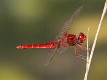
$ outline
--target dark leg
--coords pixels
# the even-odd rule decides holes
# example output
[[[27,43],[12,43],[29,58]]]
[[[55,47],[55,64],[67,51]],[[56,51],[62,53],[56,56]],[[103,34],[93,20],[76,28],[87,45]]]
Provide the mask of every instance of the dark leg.
[[[78,53],[78,50],[76,46],[74,46],[74,53],[76,57],[86,60],[86,56],[82,55]]]

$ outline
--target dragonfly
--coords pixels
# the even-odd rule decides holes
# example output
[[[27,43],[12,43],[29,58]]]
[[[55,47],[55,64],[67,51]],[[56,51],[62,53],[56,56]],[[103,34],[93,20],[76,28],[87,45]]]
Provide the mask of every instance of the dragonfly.
[[[53,56],[57,53],[55,52],[62,51],[63,53],[63,50],[68,48],[69,46],[73,46],[74,48],[74,52],[75,56],[82,59],[86,59],[86,56],[84,55],[82,55],[78,53],[78,49],[77,46],[78,46],[83,50],[87,50],[87,48],[81,44],[84,43],[86,40],[86,35],[85,34],[81,32],[78,34],[70,34],[69,31],[73,22],[73,21],[80,13],[83,7],[84,6],[80,6],[73,14],[70,18],[71,19],[69,19],[62,25],[60,30],[58,36],[56,36],[56,39],[54,41],[45,43],[37,44],[32,44],[20,45],[15,48],[20,49],[26,49],[41,48],[47,48],[51,49],[50,53],[48,54],[46,58],[46,62],[45,65],[50,64],[48,63],[52,60]]]

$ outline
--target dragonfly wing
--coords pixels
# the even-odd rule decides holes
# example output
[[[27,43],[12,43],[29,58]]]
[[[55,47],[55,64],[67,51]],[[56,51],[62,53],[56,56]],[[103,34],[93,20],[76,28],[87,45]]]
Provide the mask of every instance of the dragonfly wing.
[[[45,65],[47,66],[49,64],[57,50],[57,46],[55,49],[51,50],[49,54],[46,56],[45,61]]]
[[[61,54],[62,53],[68,49],[69,45],[67,43],[67,37],[65,36],[64,35],[62,39],[60,39],[59,43],[58,41],[56,47],[52,50],[51,51],[47,56],[45,60],[46,62],[45,66],[46,65],[48,65],[52,59],[54,55],[54,54],[59,53]]]
[[[68,47],[64,47],[66,48],[62,48],[51,50],[51,52],[46,56],[45,61],[45,66],[47,66],[50,62],[55,54],[58,53],[62,54],[63,53],[68,50]]]
[[[68,50],[68,47],[63,47],[65,48],[59,48],[57,51],[57,53],[62,54]]]
[[[70,18],[71,19],[67,19],[69,20],[65,22],[61,27],[62,27],[59,32],[58,36],[55,38],[57,39],[63,36],[63,34],[64,34],[70,30],[71,26],[71,24],[72,24],[74,19],[79,15],[83,7],[84,6],[80,6],[74,13]]]

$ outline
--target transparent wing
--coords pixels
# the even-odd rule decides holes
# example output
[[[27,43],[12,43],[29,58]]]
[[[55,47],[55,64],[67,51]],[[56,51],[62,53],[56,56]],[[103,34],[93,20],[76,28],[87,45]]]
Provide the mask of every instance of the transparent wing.
[[[55,49],[51,50],[49,54],[46,56],[45,61],[45,66],[47,66],[50,62],[55,54],[56,54],[57,48],[57,46]]]
[[[61,54],[63,53],[68,49],[69,45],[67,42],[67,38],[68,34],[64,34],[60,40],[60,48],[57,49],[57,52]]]
[[[45,61],[45,65],[48,65],[52,59],[53,57],[56,53],[60,53],[60,54],[64,52],[68,49],[69,45],[67,43],[67,35],[65,35],[60,39],[58,40],[55,48],[51,50],[49,54],[46,56]]]
[[[71,26],[71,24],[72,24],[74,19],[79,15],[83,7],[84,6],[80,6],[74,13],[70,18],[71,19],[67,19],[69,20],[65,22],[61,27],[62,27],[59,32],[58,36],[56,36],[56,40],[57,39],[63,36],[63,34],[64,34],[70,30]]]
[[[51,51],[46,57],[45,60],[45,66],[47,66],[49,64],[56,53],[60,53],[61,54],[65,52],[66,50],[67,52],[68,47],[64,47],[66,48],[57,48],[59,49],[56,48],[52,50]]]
[[[60,39],[60,46],[58,49],[58,45],[56,48],[52,50],[51,51],[46,57],[45,60],[45,65],[48,65],[52,59],[53,57],[56,53],[57,52],[61,54],[62,53],[67,50],[69,45],[65,42],[68,42],[66,40],[67,38],[63,35],[68,32],[71,27],[71,25],[74,19],[78,16],[81,11],[83,6],[80,6],[74,13],[68,21],[63,24],[64,25],[60,27],[62,27],[60,31],[59,32],[58,37],[57,35],[56,40]],[[64,45],[66,47],[61,47]]]
[[[63,47],[65,48],[60,48],[56,51],[60,54],[62,54],[68,50],[68,47]]]

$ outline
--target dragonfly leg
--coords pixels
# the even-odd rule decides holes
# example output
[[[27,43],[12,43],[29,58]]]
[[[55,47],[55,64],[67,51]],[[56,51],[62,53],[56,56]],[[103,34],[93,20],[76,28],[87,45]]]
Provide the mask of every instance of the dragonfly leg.
[[[78,50],[76,46],[74,46],[74,52],[75,56],[84,60],[86,60],[86,56],[82,55],[78,53]]]
[[[77,45],[81,48],[81,49],[90,51],[90,48],[86,49],[88,48],[80,44]]]

